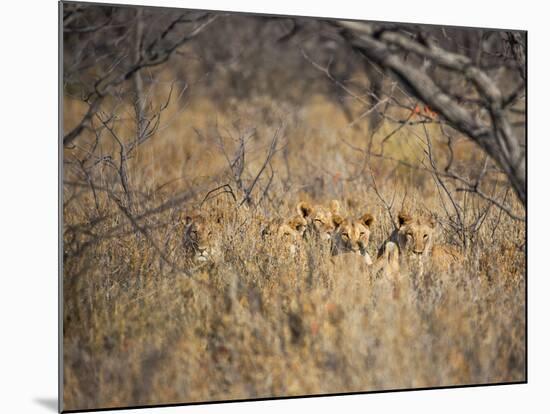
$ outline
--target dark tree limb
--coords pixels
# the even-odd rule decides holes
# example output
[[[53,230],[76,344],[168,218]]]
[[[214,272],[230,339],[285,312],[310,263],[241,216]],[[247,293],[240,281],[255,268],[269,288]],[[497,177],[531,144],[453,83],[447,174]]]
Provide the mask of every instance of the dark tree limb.
[[[375,29],[371,23],[365,23],[340,21],[338,25],[345,40],[357,51],[380,66],[391,71],[409,91],[428,105],[453,127],[473,140],[495,161],[507,176],[518,197],[524,206],[526,202],[526,175],[525,152],[520,139],[514,132],[505,112],[507,102],[498,86],[489,75],[475,65],[468,57],[452,52],[447,51],[427,41],[423,42],[396,30]],[[424,67],[407,63],[403,57],[403,53],[413,54],[440,67],[458,74],[467,82],[474,86],[485,107],[469,110],[454,97],[447,93],[427,72]],[[489,116],[481,116],[484,110]]]

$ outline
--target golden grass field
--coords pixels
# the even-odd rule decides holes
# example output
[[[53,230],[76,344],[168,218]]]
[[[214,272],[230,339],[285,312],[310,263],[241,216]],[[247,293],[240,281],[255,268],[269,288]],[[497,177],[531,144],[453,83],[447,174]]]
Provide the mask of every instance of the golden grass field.
[[[138,148],[127,164],[131,201],[126,208],[136,218],[133,223],[111,197],[124,197],[114,169],[100,163],[93,171],[96,198],[73,160],[91,147],[92,137],[85,134],[74,148],[65,148],[63,199],[64,238],[63,307],[63,409],[160,404],[524,381],[525,377],[525,225],[492,206],[477,231],[467,234],[467,244],[445,226],[447,201],[443,201],[432,174],[380,157],[365,158],[368,130],[365,121],[351,128],[339,108],[322,96],[314,96],[296,107],[261,96],[222,107],[199,95],[192,95],[183,106],[172,105],[165,111],[159,132]],[[369,212],[376,218],[368,250],[372,258],[393,228],[389,214],[373,188],[373,177],[384,200],[395,199],[392,211],[430,212],[441,220],[436,240],[461,248],[466,259],[449,274],[426,272],[422,278],[412,273],[400,274],[398,296],[391,282],[348,260],[335,260],[314,242],[304,242],[295,256],[276,243],[264,241],[260,235],[266,220],[290,216],[299,201],[326,202],[336,198],[350,216]],[[223,253],[208,263],[192,263],[182,249],[183,215],[200,209],[206,215],[223,218],[211,235]],[[248,186],[261,168],[278,127],[280,136],[271,164],[260,177],[251,195],[254,204],[239,206],[242,196],[224,154],[234,155],[240,136],[256,129],[246,144],[243,182]],[[384,156],[420,166],[427,155],[422,126],[401,128],[384,146]],[[483,164],[483,154],[465,138],[456,137],[455,158],[462,171],[478,171]],[[488,203],[469,193],[456,194],[468,222]],[[66,95],[64,106],[65,127],[69,130],[86,108]],[[131,107],[120,105],[117,130],[123,138],[132,136]],[[94,154],[117,157],[116,146],[106,132]],[[487,175],[487,185],[503,194],[508,186],[505,179],[495,172]],[[229,183],[238,200],[237,204],[227,192],[202,202],[210,190]],[[380,138],[396,127],[386,120],[373,140],[373,152],[381,151]],[[443,155],[444,145],[437,125],[427,126],[437,152]],[[510,190],[509,201],[520,216],[523,208]],[[105,111],[114,109],[116,102],[105,102]]]

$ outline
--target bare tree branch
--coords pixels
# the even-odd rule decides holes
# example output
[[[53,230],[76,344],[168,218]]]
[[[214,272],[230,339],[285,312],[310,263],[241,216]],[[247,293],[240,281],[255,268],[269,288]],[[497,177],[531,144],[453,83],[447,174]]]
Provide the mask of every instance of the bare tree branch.
[[[160,65],[168,61],[172,54],[185,43],[199,35],[203,30],[217,19],[219,15],[214,15],[207,18],[202,17],[200,20],[205,20],[188,33],[184,34],[167,46],[161,47],[150,47],[144,52],[140,49],[138,60],[127,69],[114,76],[109,72],[102,77],[96,80],[94,90],[86,100],[89,104],[88,111],[73,129],[63,136],[63,146],[69,146],[89,125],[90,120],[98,110],[105,97],[109,94],[111,90],[118,86],[122,83],[132,78],[139,72],[144,69]],[[158,36],[163,39],[168,35],[164,33]],[[158,42],[154,42],[153,46],[157,45]],[[172,30],[176,26],[171,26]]]
[[[344,38],[354,49],[383,67],[391,70],[410,91],[443,117],[456,129],[468,136],[493,158],[506,174],[518,197],[525,206],[526,199],[526,185],[525,154],[520,138],[513,133],[511,124],[505,114],[505,102],[502,92],[489,75],[475,65],[468,57],[455,53],[448,52],[428,41],[422,41],[392,29],[375,29],[372,23],[364,23],[340,21],[338,25]],[[405,62],[401,54],[411,53],[432,64],[459,74],[464,81],[473,85],[483,102],[483,108],[488,114],[488,120],[479,116],[479,107],[471,112],[442,88],[427,72],[425,67],[421,67]]]

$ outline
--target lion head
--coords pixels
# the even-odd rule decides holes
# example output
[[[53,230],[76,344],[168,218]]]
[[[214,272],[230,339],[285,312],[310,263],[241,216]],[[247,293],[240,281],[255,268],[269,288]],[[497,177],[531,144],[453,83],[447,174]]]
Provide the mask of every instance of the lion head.
[[[276,237],[277,242],[283,245],[291,254],[295,253],[301,240],[302,240],[308,222],[299,214],[287,219],[276,219],[269,222],[267,226],[262,229],[262,238],[272,238]]]
[[[401,212],[398,216],[399,227],[397,233],[397,240],[400,252],[405,255],[420,257],[430,254],[433,244],[434,233],[436,226],[436,222],[434,218],[430,218],[419,216],[414,216]]]
[[[307,226],[307,222],[303,216],[299,215],[295,215],[289,219],[282,225],[280,226],[278,231],[280,236],[288,236],[294,238],[301,238],[304,234]]]
[[[201,262],[207,261],[211,259],[214,252],[212,241],[212,229],[209,225],[208,219],[204,214],[195,212],[186,215],[184,219],[184,227],[183,244],[186,251],[190,253],[191,257],[196,261]]]
[[[366,257],[368,264],[373,264],[367,252],[367,248],[371,232],[371,227],[374,222],[373,215],[366,213],[356,219],[348,218],[344,219],[336,215],[335,219],[337,226],[332,239],[332,247],[333,254],[347,253],[349,252],[358,253]]]
[[[335,219],[339,219],[340,203],[336,200],[332,200],[328,207],[321,205],[312,205],[307,202],[300,202],[297,206],[297,213],[307,221],[307,233],[326,241],[330,240],[337,226]]]

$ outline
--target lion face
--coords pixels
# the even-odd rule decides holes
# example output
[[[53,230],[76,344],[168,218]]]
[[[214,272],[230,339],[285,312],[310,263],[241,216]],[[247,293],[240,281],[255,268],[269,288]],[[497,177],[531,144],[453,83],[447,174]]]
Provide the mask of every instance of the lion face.
[[[373,215],[366,213],[357,219],[338,219],[335,221],[339,222],[333,237],[333,254],[336,254],[349,252],[358,253],[367,257],[368,255],[366,250],[369,241],[371,230],[371,226],[374,221]]]
[[[297,207],[298,214],[302,216],[306,220],[307,224],[308,233],[312,234],[324,241],[329,241],[337,226],[335,219],[339,215],[340,206],[338,200],[332,200],[328,208],[322,205],[316,205],[312,206],[306,202],[300,202]]]
[[[212,231],[208,224],[207,218],[202,213],[195,213],[185,216],[185,226],[183,240],[184,247],[192,256],[193,260],[200,262],[209,261],[212,257],[213,250],[212,247]]]
[[[289,237],[296,240],[300,238],[304,235],[307,225],[307,221],[300,215],[295,215],[284,223],[284,224],[280,226],[278,231],[279,235],[285,237]]]
[[[277,219],[271,222],[262,230],[262,238],[271,237],[276,237],[278,243],[282,244],[286,250],[288,250],[292,255],[295,254],[299,244],[303,238],[305,230],[306,230],[307,222],[301,215],[296,215],[286,220]]]
[[[306,220],[300,216],[294,216],[289,220],[279,227],[278,231],[278,235],[280,239],[285,245],[285,246],[289,251],[291,255],[295,254],[298,248],[299,244],[303,238],[304,234],[307,224]]]
[[[418,216],[414,217],[405,213],[400,213],[398,216],[399,223],[398,236],[398,241],[400,253],[414,257],[420,257],[429,254],[433,245],[433,238],[436,225],[435,219],[422,217]]]

